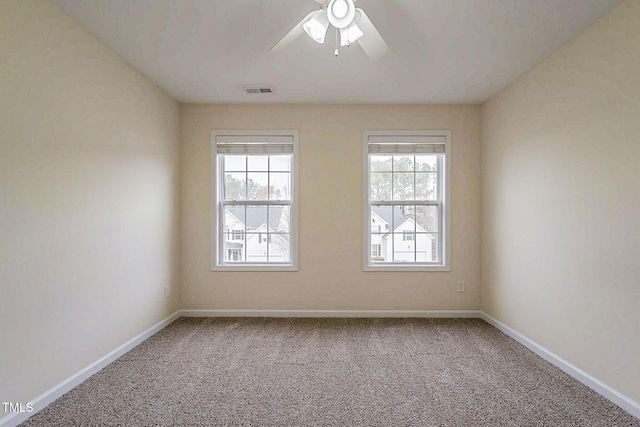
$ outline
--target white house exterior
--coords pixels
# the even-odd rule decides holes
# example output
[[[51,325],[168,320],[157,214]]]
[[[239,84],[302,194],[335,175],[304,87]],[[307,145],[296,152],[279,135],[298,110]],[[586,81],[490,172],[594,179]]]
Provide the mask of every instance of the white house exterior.
[[[247,218],[247,225],[229,210],[225,208],[224,231],[224,240],[223,244],[224,258],[225,262],[290,262],[289,253],[288,212],[284,209],[279,209],[279,214],[270,219],[271,226],[254,218]]]
[[[395,211],[396,220],[400,219],[399,224],[395,229],[391,229],[393,211],[386,212],[382,209],[371,209],[371,258],[373,262],[427,262],[432,260],[435,236],[430,234],[412,218],[403,216],[399,214],[400,209],[396,207]]]

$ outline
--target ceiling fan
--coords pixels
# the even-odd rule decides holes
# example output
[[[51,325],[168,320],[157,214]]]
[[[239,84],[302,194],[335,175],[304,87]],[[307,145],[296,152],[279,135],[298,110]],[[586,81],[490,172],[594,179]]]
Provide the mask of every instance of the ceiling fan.
[[[304,18],[287,34],[268,51],[275,52],[283,49],[289,45],[305,31],[313,40],[319,43],[324,43],[330,25],[336,28],[336,48],[334,54],[338,57],[338,31],[340,40],[340,46],[348,46],[355,41],[360,45],[371,60],[375,60],[385,55],[390,49],[369,18],[363,10],[355,7],[355,0],[314,0],[320,5],[320,9],[310,13]]]

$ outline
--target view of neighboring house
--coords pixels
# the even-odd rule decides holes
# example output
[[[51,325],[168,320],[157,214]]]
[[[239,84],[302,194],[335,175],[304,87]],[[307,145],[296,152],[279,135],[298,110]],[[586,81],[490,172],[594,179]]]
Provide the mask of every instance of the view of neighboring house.
[[[371,261],[376,262],[428,262],[433,261],[437,250],[437,235],[429,232],[414,220],[414,216],[407,212],[403,212],[402,206],[373,206],[371,213]]]
[[[289,262],[289,248],[290,244],[289,223],[289,209],[285,206],[269,206],[268,211],[266,206],[234,206],[225,208],[224,229],[224,241],[223,246],[225,262],[241,261],[246,262]]]
[[[227,206],[225,210],[224,227],[224,241],[223,246],[225,262],[288,262],[290,241],[289,226],[289,209],[285,206],[260,206]],[[371,213],[371,259],[375,262],[430,262],[435,260],[437,253],[437,234],[427,230],[416,221],[412,212],[401,206],[373,206]]]

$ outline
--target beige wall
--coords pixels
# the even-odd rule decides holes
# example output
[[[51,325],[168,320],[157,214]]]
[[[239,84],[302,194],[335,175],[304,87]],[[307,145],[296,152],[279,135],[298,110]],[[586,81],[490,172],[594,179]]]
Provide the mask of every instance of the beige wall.
[[[480,106],[314,105],[184,105],[182,109],[182,191],[182,293],[183,309],[248,309],[447,310],[479,308],[479,188]],[[362,141],[364,129],[450,129],[452,133],[452,162],[453,174],[452,201],[453,255],[451,272],[413,272],[391,273],[362,271],[363,172]],[[210,272],[210,210],[210,133],[211,129],[299,129],[299,163],[300,213],[299,272]],[[467,293],[456,293],[456,280],[466,280]]]
[[[495,97],[483,107],[483,181],[482,303],[484,311],[636,401],[640,399],[640,237],[640,0],[626,1]]]
[[[46,0],[0,0],[0,325],[0,401],[29,401],[179,308],[206,309],[483,310],[631,398],[640,401],[640,372],[636,364],[640,348],[640,243],[640,172],[640,116],[640,1],[624,3],[483,106],[306,105],[178,105]],[[362,272],[362,131],[366,129],[451,129],[453,153],[453,256],[451,272]],[[251,273],[210,271],[210,131],[214,129],[298,129],[300,133],[300,272]],[[174,284],[170,300],[162,298],[165,283]],[[467,293],[456,293],[456,280],[466,280]],[[480,203],[483,207],[482,253],[480,257]],[[180,176],[178,139],[182,144]],[[484,286],[480,303],[480,269]]]
[[[163,294],[164,283],[178,284],[178,192],[179,174],[178,133],[179,105],[49,2],[37,0],[1,0],[0,9],[0,401],[26,403],[169,315],[179,307],[179,293],[165,301]]]

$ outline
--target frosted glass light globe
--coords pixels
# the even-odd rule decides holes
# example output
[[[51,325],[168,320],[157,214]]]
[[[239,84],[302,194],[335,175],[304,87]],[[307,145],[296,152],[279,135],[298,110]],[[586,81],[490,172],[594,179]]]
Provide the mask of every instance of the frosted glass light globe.
[[[342,18],[347,14],[348,10],[348,6],[345,0],[337,0],[333,3],[332,7],[332,11],[334,15],[338,18]]]
[[[355,15],[355,9],[354,0],[330,0],[326,9],[329,22],[335,27],[340,29],[346,27],[353,22]]]

